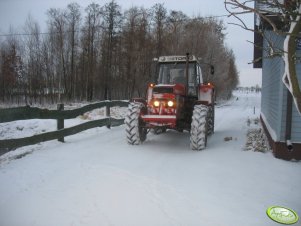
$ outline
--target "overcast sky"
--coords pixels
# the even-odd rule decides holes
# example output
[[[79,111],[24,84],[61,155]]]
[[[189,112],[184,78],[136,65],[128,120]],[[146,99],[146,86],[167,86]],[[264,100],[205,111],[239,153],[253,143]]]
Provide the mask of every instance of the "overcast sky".
[[[46,20],[46,11],[50,8],[64,8],[71,2],[77,2],[83,9],[92,2],[96,2],[102,6],[111,0],[28,0],[0,0],[0,34],[7,34],[11,24],[16,31],[22,31],[25,21],[29,14],[36,20],[39,22],[40,26],[45,28]],[[252,59],[253,53],[253,46],[246,40],[253,41],[253,33],[244,30],[236,26],[226,24],[234,20],[226,17],[223,17],[227,30],[226,42],[228,47],[232,49],[235,53],[237,66],[240,73],[240,86],[254,86],[258,83],[261,87],[261,70],[252,68],[252,65],[248,64]],[[227,13],[224,7],[224,0],[184,0],[182,1],[176,0],[115,0],[124,10],[128,9],[132,6],[143,6],[148,9],[156,3],[163,3],[168,10],[180,10],[190,17],[197,16],[215,16],[226,15]],[[253,16],[249,15],[244,18],[247,23],[253,26]]]

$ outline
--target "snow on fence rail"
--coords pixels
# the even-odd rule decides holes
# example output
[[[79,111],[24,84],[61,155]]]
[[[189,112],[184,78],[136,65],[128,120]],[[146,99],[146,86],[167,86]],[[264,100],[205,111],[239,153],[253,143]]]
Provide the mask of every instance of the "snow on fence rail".
[[[28,106],[24,107],[20,107],[4,109],[0,109],[0,123],[9,122],[18,120],[35,119],[57,119],[57,131],[48,132],[28,137],[23,138],[0,140],[0,155],[4,154],[10,151],[19,147],[36,144],[42,142],[57,139],[62,142],[64,141],[64,137],[72,135],[92,128],[106,126],[109,128],[112,126],[118,126],[124,123],[124,119],[116,119],[110,117],[110,107],[118,106],[121,107],[126,107],[129,103],[126,101],[104,101],[92,104],[77,109],[69,110],[63,110],[63,105],[59,104],[58,106],[58,110],[52,110],[36,108],[37,107],[32,108]],[[106,116],[107,118],[96,120],[91,121],[67,128],[64,128],[64,119],[71,119],[90,111],[101,107],[106,107]]]

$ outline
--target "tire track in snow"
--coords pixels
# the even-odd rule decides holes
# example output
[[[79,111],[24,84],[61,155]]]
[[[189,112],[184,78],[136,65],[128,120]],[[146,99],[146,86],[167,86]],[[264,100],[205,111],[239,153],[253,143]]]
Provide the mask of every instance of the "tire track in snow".
[[[199,214],[196,203],[193,203],[184,193],[177,190],[170,185],[164,184],[155,179],[144,176],[136,175],[126,170],[110,166],[102,166],[96,171],[101,172],[104,178],[114,178],[118,179],[114,183],[124,189],[119,195],[129,195],[129,199],[131,199],[133,193],[142,199],[138,200],[132,200],[138,202],[136,206],[145,213],[152,213],[157,212],[156,216],[146,214],[146,218],[143,225],[153,225],[152,224],[150,219],[150,224],[147,223],[147,218],[151,219],[153,216],[160,220],[156,222],[164,222],[165,225],[185,225],[191,219],[195,219]],[[102,214],[114,225],[114,219],[104,213]],[[122,197],[123,201],[127,200],[127,197]],[[141,202],[148,202],[144,205],[141,205]],[[125,205],[125,203],[120,203],[120,205]],[[105,209],[104,205],[101,209]],[[115,222],[119,226],[118,222]]]

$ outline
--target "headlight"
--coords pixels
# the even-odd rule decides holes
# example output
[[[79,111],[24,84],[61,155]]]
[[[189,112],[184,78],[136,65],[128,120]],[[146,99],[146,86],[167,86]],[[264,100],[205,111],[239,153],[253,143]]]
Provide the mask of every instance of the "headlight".
[[[160,102],[156,100],[156,101],[153,102],[153,103],[155,107],[159,107],[160,103]]]
[[[167,102],[167,104],[169,107],[173,107],[174,106],[174,102],[170,100]]]

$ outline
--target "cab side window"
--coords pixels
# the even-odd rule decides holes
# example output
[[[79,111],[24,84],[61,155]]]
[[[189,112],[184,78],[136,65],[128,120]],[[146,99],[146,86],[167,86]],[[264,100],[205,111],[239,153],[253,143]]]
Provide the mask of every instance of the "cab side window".
[[[188,95],[195,96],[197,95],[197,87],[199,83],[198,69],[196,68],[198,67],[194,62],[192,65],[191,63],[189,69],[188,86]]]
[[[197,65],[197,82],[198,84],[202,84],[203,82],[201,69],[199,65]]]

